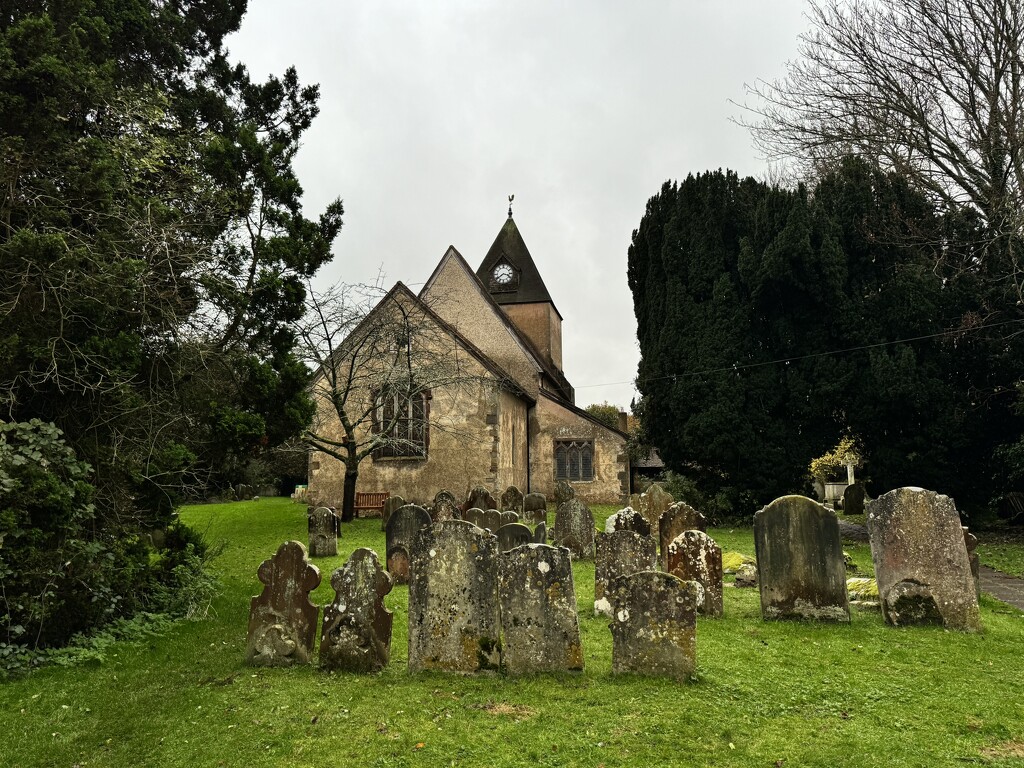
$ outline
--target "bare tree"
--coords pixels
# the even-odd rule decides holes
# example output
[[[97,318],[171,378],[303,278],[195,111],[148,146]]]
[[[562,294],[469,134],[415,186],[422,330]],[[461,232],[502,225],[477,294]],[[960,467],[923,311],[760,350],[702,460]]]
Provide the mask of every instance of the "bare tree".
[[[1017,0],[812,0],[809,15],[811,29],[800,38],[799,57],[788,65],[788,73],[782,80],[757,82],[747,90],[759,103],[749,108],[759,119],[748,123],[760,148],[772,159],[795,159],[811,175],[830,167],[838,156],[853,153],[896,171],[950,209],[970,208],[984,219],[991,238],[981,257],[1000,260],[989,269],[1012,282],[1018,297],[1024,295],[1020,240],[1024,223],[1024,5]]]
[[[360,463],[369,456],[428,457],[430,429],[457,432],[459,425],[437,414],[431,417],[431,400],[441,391],[449,397],[460,387],[494,386],[495,381],[469,352],[467,344],[421,300],[400,283],[386,294],[377,286],[339,286],[326,293],[308,292],[307,313],[298,331],[308,363],[316,370],[311,391],[318,408],[313,423],[302,438],[308,446],[342,462],[345,468],[342,519],[347,522],[354,518],[355,492]]]

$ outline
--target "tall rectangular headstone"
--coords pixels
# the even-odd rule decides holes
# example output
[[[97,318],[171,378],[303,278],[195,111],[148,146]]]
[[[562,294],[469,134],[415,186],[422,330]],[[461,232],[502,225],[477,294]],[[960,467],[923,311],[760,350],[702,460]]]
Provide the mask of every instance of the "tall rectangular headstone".
[[[309,556],[314,557],[323,557],[336,556],[338,552],[337,540],[340,530],[340,518],[332,509],[325,507],[319,507],[307,516],[307,521],[309,544]]]
[[[309,600],[309,593],[320,584],[321,576],[318,568],[308,562],[305,547],[298,541],[287,541],[280,546],[274,556],[260,564],[257,575],[264,587],[260,595],[252,598],[249,615],[246,660],[252,666],[286,666],[309,663],[313,653],[319,612],[319,608]]]
[[[658,529],[661,569],[669,572],[668,563],[668,549],[673,540],[685,531],[690,530],[706,531],[707,523],[705,516],[685,502],[680,501],[672,503],[662,514],[659,520]]]
[[[788,619],[805,619],[822,621],[849,622],[850,616],[844,560],[838,522],[835,512],[804,496],[788,495],[777,499],[755,514],[754,533],[762,616],[765,620]]]
[[[693,581],[682,581],[673,575],[655,571],[646,571],[616,578],[610,586],[613,615],[609,626],[613,635],[612,674],[627,673],[654,676],[667,676],[681,681],[691,678],[696,668],[696,608],[699,586]]]
[[[580,637],[571,560],[568,550],[540,544],[530,544],[502,553],[499,557],[498,593],[502,628],[502,663],[508,674],[515,675],[543,672],[582,671],[585,665]]]
[[[720,618],[723,614],[723,575],[722,550],[711,537],[701,531],[695,530],[687,530],[677,536],[668,547],[667,560],[667,571],[684,581],[693,580],[701,585],[703,594],[698,601],[698,611],[703,615]]]
[[[619,576],[656,569],[656,545],[652,537],[628,530],[622,530],[609,533],[600,532],[596,534],[595,589],[594,614],[612,616],[611,603],[608,593],[610,583]]]
[[[954,630],[975,631],[981,628],[980,614],[963,529],[953,501],[947,496],[919,488],[903,487],[886,493],[872,503],[867,515],[872,556],[882,609],[887,622],[894,625],[937,623]]]
[[[408,668],[413,673],[425,670],[441,670],[466,674],[497,669],[500,661],[500,630],[497,597],[497,537],[467,521],[449,519],[419,532],[415,544],[409,591]]]
[[[589,508],[580,500],[574,498],[560,504],[556,512],[554,531],[554,541],[556,545],[568,548],[575,559],[589,560],[594,558],[594,544],[595,528],[593,516]]]
[[[389,518],[386,530],[386,561],[387,569],[395,584],[408,584],[416,537],[419,531],[432,525],[431,517],[423,508],[416,505],[408,504],[396,510]]]

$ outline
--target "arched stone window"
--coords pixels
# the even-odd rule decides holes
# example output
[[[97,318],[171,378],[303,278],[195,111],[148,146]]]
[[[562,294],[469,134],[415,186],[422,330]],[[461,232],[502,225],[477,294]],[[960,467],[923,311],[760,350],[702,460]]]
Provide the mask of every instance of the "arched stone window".
[[[571,481],[590,481],[594,479],[594,446],[593,441],[585,440],[574,440],[570,441],[555,441],[554,448],[555,479]]]

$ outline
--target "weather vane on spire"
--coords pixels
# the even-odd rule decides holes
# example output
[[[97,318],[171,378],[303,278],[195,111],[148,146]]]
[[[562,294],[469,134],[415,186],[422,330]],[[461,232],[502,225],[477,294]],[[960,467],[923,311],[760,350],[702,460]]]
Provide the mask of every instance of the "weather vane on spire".
[[[511,219],[513,215],[512,208],[512,203],[514,199],[514,194],[510,195],[509,195],[508,199],[509,203],[508,216]]]

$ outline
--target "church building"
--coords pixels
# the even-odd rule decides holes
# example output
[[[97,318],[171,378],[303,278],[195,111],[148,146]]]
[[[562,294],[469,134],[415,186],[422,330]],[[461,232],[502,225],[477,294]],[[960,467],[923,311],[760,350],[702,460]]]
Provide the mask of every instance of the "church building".
[[[576,406],[574,389],[562,370],[562,318],[510,212],[492,245],[475,271],[453,246],[448,249],[418,295],[399,282],[367,317],[368,322],[388,307],[400,307],[401,317],[418,316],[417,334],[432,351],[430,357],[408,355],[410,378],[418,383],[411,396],[370,384],[352,402],[376,414],[368,430],[385,429],[398,438],[359,462],[357,492],[387,492],[426,504],[443,488],[462,498],[478,484],[499,493],[510,485],[551,496],[559,479],[571,482],[580,498],[589,503],[620,503],[628,496],[630,471],[625,431],[611,428]],[[341,505],[345,473],[343,463],[316,451],[311,455],[308,492],[311,503]],[[340,421],[324,398],[318,395],[318,421],[341,438]],[[459,376],[422,384],[436,373],[438,359],[458,363]],[[417,342],[402,337],[402,351]],[[360,364],[374,366],[381,354]],[[424,369],[417,381],[417,364]]]

